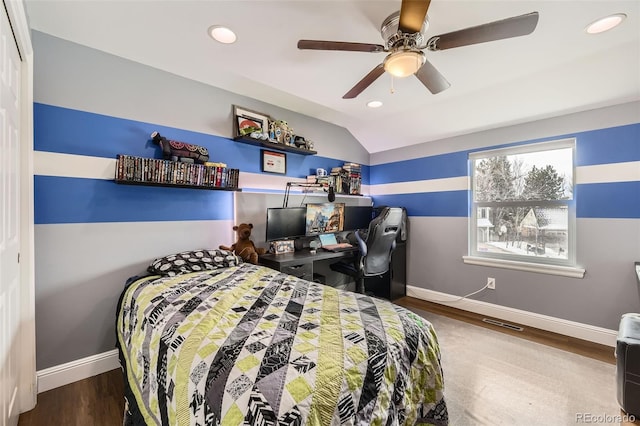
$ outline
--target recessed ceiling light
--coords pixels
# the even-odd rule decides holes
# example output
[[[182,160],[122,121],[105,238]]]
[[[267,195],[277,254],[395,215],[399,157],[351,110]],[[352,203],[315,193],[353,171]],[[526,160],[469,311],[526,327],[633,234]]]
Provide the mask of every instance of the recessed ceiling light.
[[[615,27],[621,23],[625,19],[627,15],[623,13],[616,13],[599,19],[595,21],[586,27],[586,32],[590,34],[596,34],[604,32],[609,30]]]
[[[367,103],[367,106],[371,108],[377,108],[382,106],[384,104],[380,101],[371,101]]]
[[[235,33],[230,29],[226,27],[218,25],[213,26],[209,27],[208,32],[211,37],[217,41],[221,43],[227,44],[234,43],[237,38]]]

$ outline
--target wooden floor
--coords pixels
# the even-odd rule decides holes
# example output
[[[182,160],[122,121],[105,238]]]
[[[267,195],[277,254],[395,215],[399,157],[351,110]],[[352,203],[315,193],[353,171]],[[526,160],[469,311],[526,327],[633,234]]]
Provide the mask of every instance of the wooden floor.
[[[124,388],[122,371],[117,369],[109,372],[76,382],[38,394],[36,408],[20,415],[18,426],[107,426],[122,425],[124,408]]]
[[[20,415],[18,426],[41,426],[45,425],[66,426],[110,426],[122,424],[124,405],[123,391],[124,387],[121,369],[118,369],[39,394],[36,408]],[[524,326],[524,331],[520,332],[488,324],[482,321],[483,316],[465,311],[408,297],[405,297],[394,302],[402,306],[412,307],[509,334],[609,363],[615,363],[613,348]],[[635,423],[621,423],[621,425],[640,425],[640,420]]]

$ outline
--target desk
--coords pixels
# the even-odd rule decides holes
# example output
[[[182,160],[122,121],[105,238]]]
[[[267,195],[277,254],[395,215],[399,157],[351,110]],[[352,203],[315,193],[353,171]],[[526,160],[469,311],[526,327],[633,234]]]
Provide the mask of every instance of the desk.
[[[353,250],[338,252],[331,252],[318,249],[317,254],[311,254],[309,249],[300,250],[293,253],[279,254],[267,254],[259,256],[259,264],[269,267],[278,271],[313,282],[313,262],[328,260],[337,261],[354,256],[358,250],[355,246]],[[398,243],[392,257],[392,270],[386,273],[381,277],[371,277],[367,282],[367,290],[376,296],[389,300],[393,300],[406,295],[406,243]]]
[[[338,261],[342,259],[352,257],[357,253],[358,249],[354,247],[354,249],[340,252],[331,252],[318,249],[316,254],[311,254],[309,249],[298,250],[292,253],[277,254],[266,254],[259,256],[259,264],[269,267],[278,271],[304,279],[309,281],[313,281],[313,263],[317,261],[328,260],[333,260]]]

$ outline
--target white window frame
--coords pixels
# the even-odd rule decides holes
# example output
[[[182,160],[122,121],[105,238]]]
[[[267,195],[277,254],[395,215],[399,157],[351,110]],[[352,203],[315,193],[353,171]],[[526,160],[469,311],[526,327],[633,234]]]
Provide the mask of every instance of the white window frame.
[[[469,256],[463,256],[463,261],[468,264],[497,267],[581,278],[584,276],[585,270],[576,266],[576,209],[575,194],[576,172],[575,160],[576,152],[575,138],[565,139],[499,148],[469,153],[470,190],[469,201],[470,210],[469,216],[468,244]],[[475,161],[491,157],[512,155],[553,150],[571,148],[572,152],[572,175],[573,195],[570,200],[509,201],[505,202],[496,201],[482,202],[475,202],[476,179],[475,172]],[[524,206],[528,205],[545,206],[551,207],[560,205],[568,207],[568,224],[567,259],[555,259],[551,258],[487,252],[481,252],[477,251],[478,237],[477,225],[479,208],[486,207],[503,207]]]

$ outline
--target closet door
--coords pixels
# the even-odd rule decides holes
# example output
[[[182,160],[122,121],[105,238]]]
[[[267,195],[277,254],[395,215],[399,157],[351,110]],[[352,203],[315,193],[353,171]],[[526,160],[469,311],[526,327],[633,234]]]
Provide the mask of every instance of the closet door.
[[[20,236],[20,145],[20,74],[21,61],[11,27],[4,7],[2,7],[0,21],[0,400],[0,426],[13,426],[17,424],[19,414],[17,401],[19,356],[18,349],[20,344],[18,332],[21,300],[19,258]]]

